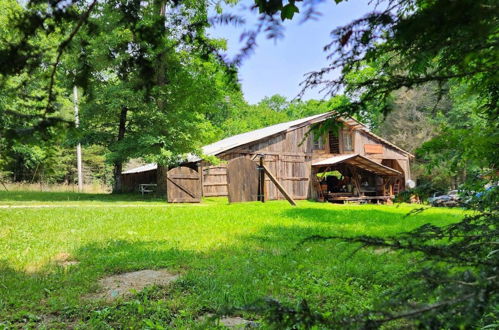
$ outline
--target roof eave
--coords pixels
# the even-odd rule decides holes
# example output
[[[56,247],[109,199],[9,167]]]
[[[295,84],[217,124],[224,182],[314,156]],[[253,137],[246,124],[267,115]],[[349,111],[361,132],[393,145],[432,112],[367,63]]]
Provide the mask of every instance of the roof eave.
[[[348,165],[356,166],[370,172],[380,175],[393,176],[398,176],[403,174],[401,172],[372,160],[359,154],[352,154],[351,156],[345,157],[338,156],[329,158],[329,159],[338,158],[337,162],[331,163],[327,163],[327,160],[319,161],[311,166],[318,167],[324,167],[336,165],[343,163],[347,163],[350,161],[354,161],[358,158],[367,163],[367,164],[360,162],[354,163]],[[320,163],[325,161],[326,163]]]

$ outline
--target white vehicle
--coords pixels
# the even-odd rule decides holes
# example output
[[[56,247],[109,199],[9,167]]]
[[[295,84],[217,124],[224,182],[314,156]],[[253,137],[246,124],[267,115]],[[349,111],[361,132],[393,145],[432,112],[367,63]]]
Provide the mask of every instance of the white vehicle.
[[[440,195],[434,194],[434,196],[429,198],[428,201],[432,206],[445,206],[449,207],[458,206],[460,202],[460,197],[458,193],[458,190],[452,190],[447,193],[448,194]]]

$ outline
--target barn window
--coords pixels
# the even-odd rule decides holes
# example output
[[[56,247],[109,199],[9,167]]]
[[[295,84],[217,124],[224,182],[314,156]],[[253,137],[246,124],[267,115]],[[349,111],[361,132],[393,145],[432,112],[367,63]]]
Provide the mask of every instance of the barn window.
[[[313,150],[323,150],[324,148],[324,140],[322,136],[321,136],[317,138],[315,137],[317,136],[313,135]]]
[[[353,151],[353,141],[351,132],[347,131],[344,131],[342,132],[343,136],[343,151],[345,152],[349,152]]]
[[[335,134],[334,132],[330,131],[329,134],[329,145],[330,153],[334,154],[338,154],[340,153],[339,142],[339,138],[337,133]]]

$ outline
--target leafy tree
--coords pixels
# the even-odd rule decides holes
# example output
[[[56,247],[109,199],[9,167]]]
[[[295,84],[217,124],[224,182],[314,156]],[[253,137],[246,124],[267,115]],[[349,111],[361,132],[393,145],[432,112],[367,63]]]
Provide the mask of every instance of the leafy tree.
[[[204,32],[208,25],[207,4],[203,1],[188,1],[180,3],[170,3],[166,1],[134,2],[116,0],[105,2],[73,2],[60,7],[56,4],[31,1],[8,17],[7,22],[15,38],[5,38],[1,48],[6,61],[23,53],[22,61],[8,68],[2,62],[3,84],[13,94],[4,96],[11,102],[11,109],[4,107],[0,110],[11,124],[2,126],[7,137],[25,127],[38,134],[55,133],[54,123],[61,123],[66,128],[72,126],[69,108],[60,107],[60,100],[68,101],[69,92],[75,83],[85,95],[81,113],[82,127],[72,141],[82,140],[88,145],[97,143],[110,149],[108,160],[114,164],[114,191],[120,191],[120,176],[123,162],[132,157],[141,157],[161,163],[161,169],[176,162],[185,153],[200,153],[200,146],[214,138],[215,129],[207,118],[210,113],[216,112],[226,91],[238,88],[234,82],[235,70],[224,64],[217,55],[217,50],[225,46],[223,42],[208,39]],[[20,98],[16,91],[21,83],[37,89]],[[33,99],[38,103],[21,109],[14,104]],[[23,59],[43,53],[46,65],[37,58],[33,63]],[[33,81],[27,72],[41,71],[39,80]],[[16,86],[12,81],[21,77],[21,81]],[[30,136],[35,143],[41,138]],[[30,23],[28,29],[22,22]],[[31,116],[26,119],[25,111]],[[35,44],[31,48],[25,44]]]
[[[470,92],[475,93],[485,100],[483,107],[491,114],[497,115],[497,53],[494,49],[497,45],[497,30],[498,10],[496,2],[491,0],[465,0],[461,1],[445,0],[438,1],[428,0],[408,0],[386,1],[375,1],[375,10],[365,16],[332,31],[333,40],[324,48],[332,62],[326,67],[308,75],[304,88],[321,85],[332,93],[345,89],[349,92],[357,94],[357,99],[344,109],[354,113],[362,111],[367,103],[374,102],[386,113],[390,112],[389,100],[392,92],[404,87],[410,88],[432,82],[437,83],[441,88],[445,88],[445,83],[452,79],[463,79],[474,82],[469,85]],[[299,10],[298,6],[303,2],[303,19],[313,18],[317,12],[317,3],[293,1],[286,3],[282,1],[254,1],[262,17],[257,24],[256,31],[267,31],[269,37],[277,38],[282,35],[282,25],[278,16],[283,19],[292,19]],[[348,79],[351,74],[364,68],[374,62],[383,70],[374,70],[363,79],[355,81]],[[255,37],[250,33],[245,34],[247,45],[243,50],[252,50],[256,46]],[[341,72],[339,79],[331,79],[329,74],[337,70]]]
[[[448,186],[455,189],[468,180],[475,180],[484,175],[488,177],[495,172],[498,157],[499,133],[494,123],[490,123],[480,110],[482,101],[478,96],[470,97],[467,93],[468,86],[460,84],[461,85],[451,85],[449,95],[452,105],[450,110],[437,113],[435,121],[439,123],[439,133],[432,139],[423,144],[417,151],[418,158],[427,175],[431,177],[433,181],[445,180]]]
[[[260,104],[269,108],[276,112],[281,112],[285,110],[285,109],[289,107],[289,104],[285,97],[277,94],[272,96],[263,98],[259,103]]]
[[[55,162],[56,158],[62,156],[65,151],[61,144],[64,140],[65,132],[61,132],[60,128],[71,118],[71,106],[64,97],[58,96],[53,97],[59,112],[59,116],[55,117],[48,114],[43,118],[39,115],[46,111],[44,99],[47,95],[45,83],[49,72],[51,52],[50,47],[56,45],[61,39],[60,30],[48,35],[37,32],[25,32],[32,35],[29,44],[24,44],[22,38],[24,26],[13,20],[23,18],[26,11],[17,1],[7,0],[1,0],[2,15],[0,19],[0,84],[1,88],[0,97],[0,154],[3,159],[3,169],[9,173],[12,180],[33,182],[43,178],[49,181],[57,181],[61,179],[64,169],[63,162]],[[37,56],[28,63],[27,54],[20,54],[9,46],[13,44],[22,44],[25,49],[38,50]],[[27,65],[23,70],[16,70],[17,65],[25,60]],[[52,89],[60,91],[61,84],[54,84]],[[16,55],[14,59],[8,57],[13,55],[13,51]]]
[[[2,141],[14,141],[11,137],[29,131],[29,137],[38,141],[55,136],[57,126],[65,124],[63,101],[67,88],[58,77],[68,76],[86,91],[92,79],[100,78],[105,83],[103,91],[114,86],[125,93],[111,95],[123,96],[129,88],[150,108],[150,116],[141,116],[136,125],[149,129],[139,143],[148,154],[151,150],[165,163],[181,153],[195,150],[199,145],[186,144],[192,139],[183,135],[191,128],[200,128],[200,121],[193,125],[192,120],[206,117],[202,111],[191,114],[190,102],[172,97],[179,90],[168,80],[173,77],[186,85],[197,70],[187,69],[168,74],[169,64],[192,53],[218,61],[216,46],[205,37],[203,31],[208,21],[204,2],[168,2],[168,12],[174,14],[165,16],[166,1],[140,2],[112,1],[106,16],[129,28],[133,39],[120,44],[117,51],[105,55],[114,61],[104,61],[107,67],[96,70],[86,60],[87,42],[103,27],[92,20],[103,7],[96,1],[53,2],[29,1],[24,9],[11,13],[12,34],[0,40],[0,86],[2,90]],[[424,147],[438,161],[436,151],[439,147],[453,164],[465,161],[489,172],[477,175],[478,179],[497,181],[497,143],[498,119],[497,48],[498,4],[491,0],[396,0],[375,2],[377,8],[367,15],[332,31],[333,41],[325,47],[331,60],[330,65],[307,76],[305,88],[322,84],[330,94],[345,92],[349,99],[336,107],[342,114],[362,116],[371,108],[385,115],[393,109],[392,94],[403,88],[413,88],[433,83],[443,96],[449,85],[464,86],[463,98],[476,100],[472,113],[488,123],[485,129],[478,118],[471,126],[448,125],[448,132]],[[396,288],[402,293],[393,297],[396,304],[385,303],[368,315],[360,315],[348,320],[335,320],[316,315],[304,302],[298,310],[278,306],[271,315],[276,322],[290,321],[289,326],[325,325],[329,327],[361,324],[365,327],[376,327],[396,319],[407,319],[422,327],[460,327],[483,326],[494,323],[494,307],[497,303],[497,188],[474,206],[481,212],[453,225],[442,228],[426,226],[404,236],[385,239],[362,237],[343,240],[419,253],[426,270]],[[317,1],[275,1],[257,0],[254,5],[261,15],[254,30],[242,35],[246,44],[233,63],[238,63],[255,48],[258,33],[264,31],[275,39],[283,34],[281,21],[294,18],[301,10],[305,19],[315,17]],[[121,108],[127,119],[119,121],[115,154],[125,155],[130,150],[124,141],[129,110]],[[80,52],[78,69],[74,71],[65,56],[73,47]],[[262,113],[269,111],[270,122],[275,114],[284,115],[263,104]],[[376,68],[354,78],[350,75],[371,66]],[[220,20],[237,22],[239,18],[225,15]],[[340,76],[333,80],[330,74],[338,71]],[[196,62],[187,60],[188,68]],[[231,111],[231,104],[221,110]],[[140,113],[141,107],[130,111]]]
[[[277,112],[266,105],[265,103],[261,102],[255,105],[250,105],[246,103],[241,94],[229,95],[229,102],[227,105],[227,116],[220,124],[222,128],[223,134],[221,137],[226,137],[279,123],[289,120],[288,116],[283,112]]]
[[[418,148],[437,134],[439,127],[438,122],[433,115],[440,113],[444,107],[449,107],[448,102],[437,101],[436,88],[428,85],[413,89],[402,89],[393,93],[392,98],[392,111],[383,118],[381,118],[381,122],[374,127],[374,131],[404,149],[412,153]]]
[[[214,130],[207,118],[208,113],[217,112],[224,91],[231,88],[231,79],[226,66],[209,52],[222,45],[203,36],[206,25],[206,7],[203,1],[189,2],[178,6],[172,13],[165,16],[164,11],[165,2],[154,2],[147,5],[139,5],[134,9],[137,19],[131,20],[127,17],[127,2],[106,2],[97,8],[103,15],[89,18],[89,25],[93,28],[85,31],[88,35],[80,35],[78,51],[84,55],[84,65],[99,74],[90,77],[87,90],[88,95],[82,116],[83,122],[87,122],[83,128],[84,138],[89,142],[105,145],[110,151],[109,159],[114,165],[114,191],[121,191],[120,179],[123,163],[129,159],[139,157],[159,163],[161,172],[165,172],[165,167],[178,161],[180,156],[187,153],[199,153],[200,146],[213,138]],[[136,49],[139,55],[130,53],[129,49]]]
[[[241,94],[238,90],[237,92],[227,95],[223,111],[219,112],[212,118],[212,122],[217,126],[222,127],[222,133],[218,135],[221,138],[288,121],[299,119],[306,117],[331,111],[344,102],[348,102],[348,98],[344,96],[338,96],[326,101],[312,100],[305,101],[299,100],[288,101],[285,97],[277,94],[263,99],[256,105],[248,105]]]

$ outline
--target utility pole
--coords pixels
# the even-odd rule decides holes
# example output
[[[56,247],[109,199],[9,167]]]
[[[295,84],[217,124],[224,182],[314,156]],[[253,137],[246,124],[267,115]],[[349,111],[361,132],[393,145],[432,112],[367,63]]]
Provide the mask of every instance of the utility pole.
[[[81,145],[78,141],[77,148],[77,163],[78,185],[78,192],[82,192],[83,190],[83,185],[82,166]],[[78,86],[74,85],[73,92],[74,105],[75,123],[76,128],[80,127],[79,126],[79,119],[78,98],[78,94],[77,87]]]

